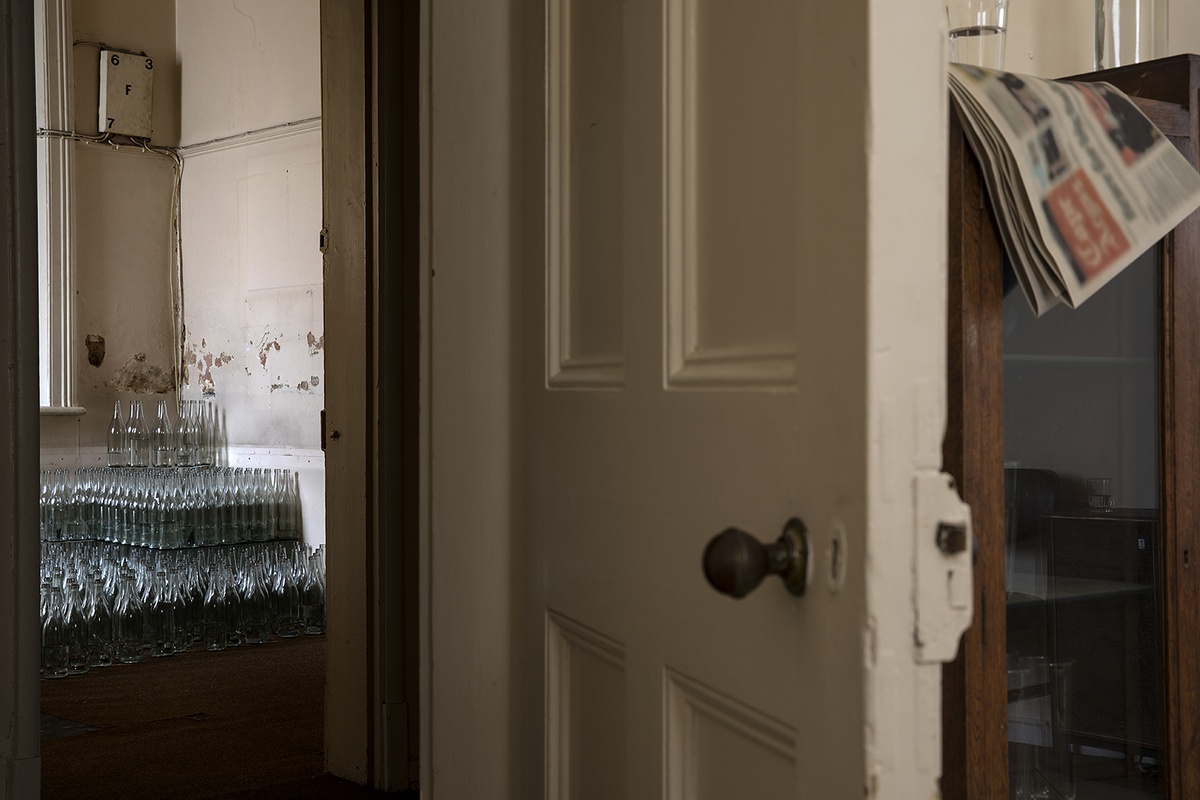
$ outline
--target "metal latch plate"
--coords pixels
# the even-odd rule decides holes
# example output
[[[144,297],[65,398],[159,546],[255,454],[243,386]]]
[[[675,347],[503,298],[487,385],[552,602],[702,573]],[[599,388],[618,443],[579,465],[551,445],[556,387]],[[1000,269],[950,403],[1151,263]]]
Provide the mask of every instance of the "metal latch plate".
[[[959,497],[952,477],[942,472],[928,472],[916,475],[914,482],[916,523],[915,528],[917,540],[914,547],[915,607],[914,643],[916,660],[920,663],[949,662],[955,658],[961,636],[971,623],[974,597],[972,564],[973,544],[970,509]]]

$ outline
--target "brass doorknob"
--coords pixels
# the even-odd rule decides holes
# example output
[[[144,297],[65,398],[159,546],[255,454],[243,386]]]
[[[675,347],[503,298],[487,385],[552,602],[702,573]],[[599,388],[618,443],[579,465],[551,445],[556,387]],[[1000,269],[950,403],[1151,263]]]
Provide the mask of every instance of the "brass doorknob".
[[[742,598],[755,589],[767,575],[779,575],[790,593],[799,596],[804,594],[808,582],[810,549],[806,527],[799,518],[791,518],[785,525],[780,537],[773,543],[765,545],[746,532],[736,528],[727,528],[710,540],[703,553],[703,570],[710,584],[718,591],[736,598]]]

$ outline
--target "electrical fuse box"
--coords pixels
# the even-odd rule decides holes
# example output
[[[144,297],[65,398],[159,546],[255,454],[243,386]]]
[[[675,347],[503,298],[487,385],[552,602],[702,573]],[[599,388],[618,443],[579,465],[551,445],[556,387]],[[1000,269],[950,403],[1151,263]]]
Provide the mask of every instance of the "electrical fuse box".
[[[146,56],[104,49],[100,51],[99,132],[149,139],[152,131],[151,120],[153,80],[153,60]]]

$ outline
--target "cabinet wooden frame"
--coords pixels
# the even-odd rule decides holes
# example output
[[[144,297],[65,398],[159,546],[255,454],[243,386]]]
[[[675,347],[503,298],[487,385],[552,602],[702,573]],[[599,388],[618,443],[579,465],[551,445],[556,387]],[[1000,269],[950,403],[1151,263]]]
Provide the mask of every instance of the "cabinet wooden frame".
[[[957,119],[952,117],[949,141],[948,224],[948,425],[943,451],[944,468],[954,476],[973,513],[977,551],[975,569],[976,617],[962,642],[957,660],[944,668],[942,796],[948,800],[1003,800],[1008,797],[1005,617],[1001,244],[978,166]],[[1200,227],[1199,212],[1193,213],[1164,238],[1159,249],[1161,322],[1159,363],[1161,427],[1162,614],[1164,785],[1171,800],[1200,797],[1200,569],[1200,517],[1195,488],[1200,478]],[[1080,76],[1079,80],[1108,81],[1129,95],[1194,166],[1200,168],[1200,56],[1182,55]]]

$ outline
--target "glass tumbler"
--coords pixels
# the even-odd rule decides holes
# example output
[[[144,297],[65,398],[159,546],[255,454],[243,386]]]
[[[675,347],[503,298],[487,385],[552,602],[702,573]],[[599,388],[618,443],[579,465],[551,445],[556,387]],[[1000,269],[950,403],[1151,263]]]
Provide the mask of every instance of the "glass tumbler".
[[[1007,12],[1007,0],[946,0],[944,5],[948,28],[950,61],[994,69],[1002,69],[1004,64]]]

